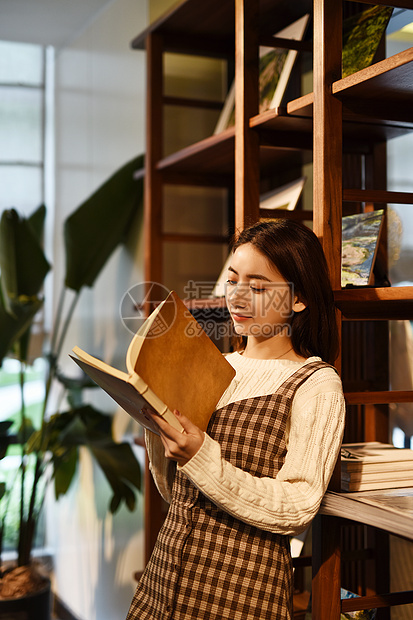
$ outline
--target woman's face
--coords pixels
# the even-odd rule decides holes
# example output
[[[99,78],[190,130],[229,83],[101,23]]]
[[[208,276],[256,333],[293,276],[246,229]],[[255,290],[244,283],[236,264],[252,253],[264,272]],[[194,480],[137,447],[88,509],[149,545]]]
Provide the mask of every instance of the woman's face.
[[[294,299],[293,284],[289,285],[263,254],[250,243],[238,247],[232,256],[228,272],[226,287],[226,302],[233,321],[236,333],[240,336],[252,336],[260,340],[274,336],[287,326],[294,310],[302,310],[305,306]]]

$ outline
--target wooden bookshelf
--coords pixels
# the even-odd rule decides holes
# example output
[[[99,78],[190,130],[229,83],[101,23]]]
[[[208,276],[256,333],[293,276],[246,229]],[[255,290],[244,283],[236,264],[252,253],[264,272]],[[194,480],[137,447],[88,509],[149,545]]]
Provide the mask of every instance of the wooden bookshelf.
[[[360,320],[410,320],[413,315],[413,287],[405,287],[365,288],[355,288],[341,289],[334,291],[335,303],[345,319]]]
[[[268,213],[259,210],[260,183],[275,174],[281,177],[313,161],[313,211],[279,212],[271,214],[311,222],[322,243],[331,272],[338,318],[341,326],[353,322],[375,323],[413,318],[413,287],[361,288],[341,289],[341,228],[343,203],[412,204],[413,193],[386,191],[384,167],[381,158],[386,141],[413,132],[413,48],[380,61],[341,80],[342,3],[335,0],[207,0],[182,0],[133,40],[131,47],[147,51],[148,94],[147,145],[145,172],[145,255],[147,281],[162,281],[161,250],[164,240],[183,243],[189,239],[184,235],[164,235],[162,231],[162,188],[167,184],[228,188],[235,195],[233,215],[235,227],[240,228]],[[162,56],[169,52],[221,58],[235,66],[236,125],[217,135],[211,135],[167,156],[162,151],[164,106],[216,108],[217,102],[164,96]],[[258,114],[258,45],[284,44],[271,36],[300,17],[309,12],[313,20],[313,39],[285,46],[313,56],[313,92],[297,97],[277,109]],[[319,520],[314,523],[313,620],[339,620],[341,610],[353,608],[361,601],[340,603],[340,514],[323,503]],[[384,383],[381,390],[357,391],[346,391],[347,404],[367,408],[399,402],[412,402],[412,392],[391,392]],[[150,555],[160,524],[159,498],[148,474],[146,498],[146,558]],[[221,320],[225,309],[224,299],[189,300],[188,306],[194,314],[213,313]],[[359,170],[344,184],[344,157],[348,154],[366,159],[365,188],[361,188]],[[413,0],[364,0],[365,4],[378,4],[413,9]],[[385,594],[383,605],[406,601],[409,595]],[[222,242],[222,237],[209,237],[209,243]],[[382,606],[376,595],[373,606]]]

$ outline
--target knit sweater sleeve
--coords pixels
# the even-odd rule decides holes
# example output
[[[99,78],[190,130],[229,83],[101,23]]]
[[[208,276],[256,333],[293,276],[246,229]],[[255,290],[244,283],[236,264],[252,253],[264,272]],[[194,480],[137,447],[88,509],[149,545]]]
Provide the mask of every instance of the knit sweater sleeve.
[[[209,436],[205,435],[204,443],[194,457],[179,469],[207,496],[219,507],[248,524],[275,533],[294,535],[305,529],[317,512],[333,471],[340,447],[343,433],[345,408],[340,379],[332,379],[330,374],[329,379],[311,388],[299,389],[293,402],[287,454],[284,464],[275,479],[255,477],[221,458],[220,445]]]
[[[149,467],[156,486],[161,496],[167,503],[171,503],[173,483],[176,469],[176,463],[165,458],[164,452],[165,452],[162,442],[159,436],[152,432],[145,429],[145,443],[149,461]]]

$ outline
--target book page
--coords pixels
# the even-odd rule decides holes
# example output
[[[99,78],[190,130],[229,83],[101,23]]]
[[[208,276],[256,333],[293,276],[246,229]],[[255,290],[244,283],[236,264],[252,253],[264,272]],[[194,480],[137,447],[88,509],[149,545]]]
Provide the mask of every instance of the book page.
[[[81,349],[76,345],[72,350],[78,358],[90,366],[94,367],[119,379],[126,381],[128,380],[128,374],[113,367],[99,359],[89,354]],[[74,359],[77,363],[77,360],[71,356],[73,360]]]
[[[148,408],[156,410],[163,417],[177,430],[182,431],[182,427],[173,413],[148,389],[142,394],[130,383],[122,378],[107,372],[95,366],[91,366],[84,361],[70,356],[84,371],[98,385],[133,418],[145,428],[159,434],[158,428],[151,418],[144,413],[143,409]],[[128,375],[124,374],[128,380]]]

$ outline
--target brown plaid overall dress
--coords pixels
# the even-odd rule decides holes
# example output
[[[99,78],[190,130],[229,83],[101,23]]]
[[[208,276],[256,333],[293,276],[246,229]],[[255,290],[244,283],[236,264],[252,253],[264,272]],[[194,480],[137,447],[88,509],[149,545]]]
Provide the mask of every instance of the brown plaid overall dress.
[[[175,476],[171,506],[160,532],[152,555],[139,583],[126,620],[192,620],[196,619],[213,620],[286,620],[292,617],[292,568],[288,536],[271,533],[246,524],[218,508],[191,483],[182,472],[178,471]],[[286,424],[295,391],[315,370],[328,366],[324,362],[314,361],[303,366],[284,382],[274,394],[255,397],[231,403],[214,412],[207,433],[221,444],[222,458],[254,476],[275,478],[284,461],[286,453],[285,436]]]

